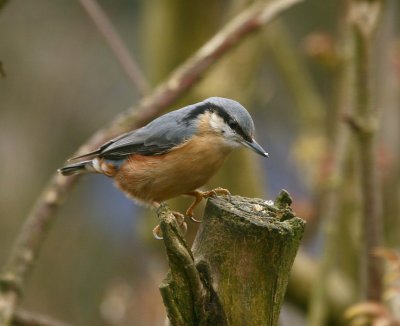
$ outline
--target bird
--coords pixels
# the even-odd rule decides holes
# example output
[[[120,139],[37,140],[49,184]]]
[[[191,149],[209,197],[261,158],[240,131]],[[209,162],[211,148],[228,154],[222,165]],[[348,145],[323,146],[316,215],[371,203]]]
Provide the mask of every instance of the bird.
[[[184,214],[195,221],[193,210],[203,199],[215,195],[230,195],[229,191],[219,187],[210,191],[198,190],[219,170],[228,154],[237,147],[244,146],[264,157],[268,157],[268,153],[257,143],[254,137],[255,129],[253,120],[248,111],[238,102],[231,99],[219,97],[211,97],[200,102],[183,107],[160,116],[141,128],[125,133],[105,143],[95,150],[73,158],[69,160],[85,159],[76,163],[68,164],[57,170],[60,174],[67,176],[85,173],[98,173],[113,178],[116,186],[130,198],[137,202],[156,207],[166,200],[182,195],[192,196],[196,198]],[[152,231],[156,237],[161,238],[157,227]],[[178,215],[181,225],[185,217],[178,213]]]

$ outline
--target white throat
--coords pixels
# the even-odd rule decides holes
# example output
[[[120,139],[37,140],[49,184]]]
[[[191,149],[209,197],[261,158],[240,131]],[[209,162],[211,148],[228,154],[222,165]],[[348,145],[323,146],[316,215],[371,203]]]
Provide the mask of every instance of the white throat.
[[[240,137],[237,135],[235,131],[233,131],[217,113],[214,112],[210,114],[209,123],[212,129],[222,138],[225,145],[229,147],[237,147],[241,145],[238,141]]]

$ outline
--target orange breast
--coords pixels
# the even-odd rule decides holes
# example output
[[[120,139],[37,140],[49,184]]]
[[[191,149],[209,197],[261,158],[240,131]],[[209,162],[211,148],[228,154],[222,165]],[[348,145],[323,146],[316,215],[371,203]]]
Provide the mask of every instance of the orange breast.
[[[132,155],[121,167],[115,176],[116,185],[125,192],[136,199],[150,203],[155,202],[159,202],[187,193],[204,185],[210,178],[221,166],[225,158],[231,149],[222,145],[224,144],[214,138],[209,140],[210,135],[204,135],[202,136],[196,136],[179,147],[163,155],[150,156]]]

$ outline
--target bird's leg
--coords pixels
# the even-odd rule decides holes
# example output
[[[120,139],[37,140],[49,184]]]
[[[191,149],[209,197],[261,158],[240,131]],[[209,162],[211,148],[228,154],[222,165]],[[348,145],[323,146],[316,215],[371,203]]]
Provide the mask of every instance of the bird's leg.
[[[189,216],[191,220],[195,222],[199,223],[202,222],[194,218],[194,210],[196,206],[200,203],[203,198],[208,198],[213,196],[224,195],[228,195],[229,197],[230,193],[229,190],[219,187],[209,191],[205,191],[195,190],[187,193],[185,194],[191,196],[195,197],[195,199],[186,212],[186,216]]]
[[[195,198],[194,200],[187,210],[185,214],[190,217],[191,220],[197,223],[198,223],[202,222],[194,218],[194,209],[202,200],[203,199],[202,192],[198,190],[195,190],[185,194],[187,195],[194,196]]]

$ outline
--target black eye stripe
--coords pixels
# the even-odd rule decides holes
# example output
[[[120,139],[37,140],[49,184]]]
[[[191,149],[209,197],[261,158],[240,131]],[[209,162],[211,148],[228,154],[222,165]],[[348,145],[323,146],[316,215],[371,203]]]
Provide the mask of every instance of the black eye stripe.
[[[232,120],[228,122],[228,124],[232,129],[236,130],[236,129],[241,127],[239,125],[236,121]]]
[[[233,130],[238,134],[244,139],[248,141],[249,141],[253,140],[246,134],[238,123],[238,122],[234,120],[230,120],[228,123],[228,124],[232,130]]]
[[[203,103],[192,110],[190,112],[187,116],[182,119],[182,122],[187,124],[198,116],[207,112],[216,112],[229,126],[233,130],[238,134],[244,139],[248,141],[252,141],[251,137],[243,131],[242,127],[238,123],[235,119],[234,121],[231,116],[227,113],[223,107],[213,104],[205,102],[207,103]]]

